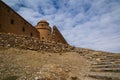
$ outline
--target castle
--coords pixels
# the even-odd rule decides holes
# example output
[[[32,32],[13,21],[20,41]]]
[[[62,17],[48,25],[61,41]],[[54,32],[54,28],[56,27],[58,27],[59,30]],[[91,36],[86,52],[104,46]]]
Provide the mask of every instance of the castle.
[[[53,28],[50,27],[48,22],[46,20],[42,20],[39,22],[38,23],[36,26],[33,26],[18,14],[12,9],[3,2],[0,0],[0,32],[3,33],[12,33],[18,35],[23,35],[32,37],[37,38],[41,41],[52,42],[66,44],[68,44],[66,40],[64,38],[60,32],[55,25],[54,27],[53,25]]]

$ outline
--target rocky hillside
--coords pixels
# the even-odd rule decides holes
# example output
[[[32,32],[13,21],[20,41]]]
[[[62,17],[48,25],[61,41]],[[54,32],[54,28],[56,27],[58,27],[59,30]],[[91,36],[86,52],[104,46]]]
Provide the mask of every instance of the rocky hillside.
[[[14,48],[10,48],[0,47],[0,80],[120,80],[120,54],[116,54],[98,51],[91,50],[87,49],[80,48],[76,48],[72,51],[66,52],[60,52],[56,53],[41,51],[26,50],[22,49]]]
[[[71,46],[67,44],[64,44],[52,41],[51,42],[45,41],[41,41],[37,38],[27,36],[23,35],[17,35],[10,33],[6,34],[8,33],[0,33],[0,46],[9,48],[13,47],[11,48],[16,48],[28,50],[42,51],[40,50],[44,51],[56,53],[60,52],[64,52],[71,51],[74,47]]]

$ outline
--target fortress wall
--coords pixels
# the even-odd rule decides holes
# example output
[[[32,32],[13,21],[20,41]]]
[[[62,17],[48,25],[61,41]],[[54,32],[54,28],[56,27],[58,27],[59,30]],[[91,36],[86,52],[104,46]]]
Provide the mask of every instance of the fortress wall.
[[[24,35],[34,37],[39,38],[39,32],[29,23],[23,18],[8,6],[4,3],[1,1],[0,2],[0,32],[9,33],[13,33],[19,35]]]
[[[48,22],[44,20],[42,20],[37,24],[38,25],[34,27],[23,18],[8,6],[4,3],[1,0],[0,2],[0,32],[5,33],[12,33],[18,35],[23,35],[31,37],[39,38],[42,41],[53,42],[65,44],[69,44],[67,42],[57,28],[57,27],[54,26],[53,28],[53,32],[51,32],[51,29]]]
[[[74,48],[71,46],[62,44],[45,42],[41,41],[37,38],[26,36],[12,34],[8,33],[10,34],[2,33],[0,33],[0,47],[5,47],[9,48],[10,47],[23,49],[30,50],[42,51],[53,52],[58,53],[59,52],[63,52],[70,51]]]
[[[64,44],[69,44],[67,42],[59,31],[55,25],[53,28],[53,34],[52,32],[53,37],[52,37],[55,42],[63,43]]]

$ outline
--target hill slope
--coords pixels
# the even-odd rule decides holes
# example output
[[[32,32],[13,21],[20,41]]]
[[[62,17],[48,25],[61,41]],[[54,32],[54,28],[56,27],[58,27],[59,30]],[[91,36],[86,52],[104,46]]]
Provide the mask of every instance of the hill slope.
[[[79,48],[75,50],[73,51],[75,52],[57,53],[52,53],[40,51],[25,50],[21,49],[11,48],[6,48],[0,47],[0,80],[120,80],[120,54],[116,54],[110,53],[101,52],[90,50],[83,49]]]

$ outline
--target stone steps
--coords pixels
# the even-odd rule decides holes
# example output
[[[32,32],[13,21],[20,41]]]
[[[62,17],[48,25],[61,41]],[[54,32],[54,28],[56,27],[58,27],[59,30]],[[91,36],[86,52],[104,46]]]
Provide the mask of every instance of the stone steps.
[[[120,78],[116,77],[111,77],[109,76],[110,77],[106,76],[92,75],[88,75],[88,77],[98,80],[120,80]]]
[[[91,57],[96,59],[99,58],[101,60],[114,60],[119,59],[120,61],[120,54],[116,55],[117,54],[108,55],[110,54],[106,55],[99,55],[95,56],[97,55],[92,55]]]
[[[120,60],[117,60],[113,61],[96,61],[90,65],[108,65],[113,64],[111,65],[116,64],[120,64]]]
[[[100,63],[94,63],[90,65],[109,65],[120,64],[120,63],[116,62],[118,63],[108,62],[104,62]]]
[[[115,61],[120,61],[120,59],[101,59],[100,62],[110,61],[114,62]]]
[[[105,55],[103,59],[103,57],[98,57],[94,58],[95,60],[95,62],[94,60],[92,64],[91,62],[90,71],[88,73],[87,77],[91,79],[92,78],[94,80],[120,80],[120,57],[114,56],[108,55],[110,56],[106,56],[105,58]]]
[[[91,51],[91,53],[89,52],[90,54],[83,52],[82,53],[82,49],[80,54],[85,57],[88,61],[90,61],[91,66],[90,64],[89,69],[89,70],[85,76],[85,79],[82,80],[120,80],[120,54],[118,54],[108,53],[110,52],[106,53],[98,51],[94,52]]]
[[[120,68],[101,68],[103,69],[99,68],[93,68],[89,70],[92,72],[113,72],[120,73]]]
[[[90,67],[92,68],[120,68],[120,64],[111,64],[107,65],[94,65]]]
[[[88,75],[94,75],[103,76],[112,77],[116,77],[120,78],[120,73],[116,73],[106,72],[89,72]]]
[[[105,57],[109,58],[118,59],[120,59],[120,55],[118,54],[114,54],[116,55],[108,55]]]

